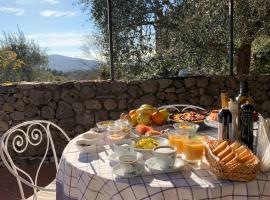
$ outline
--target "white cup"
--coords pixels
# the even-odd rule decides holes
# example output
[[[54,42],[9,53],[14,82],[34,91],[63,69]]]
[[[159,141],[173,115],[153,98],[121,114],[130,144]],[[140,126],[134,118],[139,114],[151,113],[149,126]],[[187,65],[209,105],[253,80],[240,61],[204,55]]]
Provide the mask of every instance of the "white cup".
[[[115,153],[119,156],[130,154],[134,153],[133,144],[134,146],[134,141],[130,140],[120,140],[122,141],[118,141],[113,144],[113,149]]]
[[[131,155],[131,154],[129,155],[123,155],[119,157],[119,162],[120,166],[123,171],[124,174],[128,174],[136,172],[137,158],[137,156],[135,155]]]
[[[177,152],[177,148],[173,146],[169,146],[169,145],[167,146],[160,146],[153,149],[153,154],[157,162],[161,169],[169,169],[173,167],[175,162]]]

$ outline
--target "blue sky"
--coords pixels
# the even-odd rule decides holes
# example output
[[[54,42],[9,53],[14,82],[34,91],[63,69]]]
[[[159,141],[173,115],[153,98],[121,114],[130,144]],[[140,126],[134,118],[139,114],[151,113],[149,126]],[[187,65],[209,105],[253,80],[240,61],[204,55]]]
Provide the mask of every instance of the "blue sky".
[[[31,38],[38,42],[42,48],[45,48],[48,54],[57,54],[74,57],[85,57],[81,49],[85,35],[93,35],[96,31],[92,22],[88,20],[87,14],[82,12],[80,5],[74,5],[77,0],[0,0],[0,30],[7,33],[16,32],[18,27],[30,38]],[[98,57],[96,47],[92,47],[90,56],[87,56],[92,59]]]

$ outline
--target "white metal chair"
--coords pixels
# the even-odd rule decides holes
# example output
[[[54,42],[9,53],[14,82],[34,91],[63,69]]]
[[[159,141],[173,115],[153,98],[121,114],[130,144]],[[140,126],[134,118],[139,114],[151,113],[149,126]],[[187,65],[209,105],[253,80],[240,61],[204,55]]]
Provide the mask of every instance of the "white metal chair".
[[[63,135],[65,140],[70,141],[69,137],[67,135],[60,127],[53,123],[49,121],[41,120],[34,120],[30,121],[24,122],[13,127],[3,134],[0,141],[0,154],[3,161],[8,170],[14,175],[18,183],[19,188],[22,199],[25,200],[25,194],[23,190],[22,183],[32,188],[34,192],[33,196],[29,198],[34,200],[39,199],[55,199],[55,186],[50,185],[45,187],[38,186],[38,178],[40,170],[49,151],[50,148],[54,159],[56,170],[57,170],[59,164],[54,144],[54,141],[50,131],[54,130]],[[30,175],[15,165],[11,155],[10,156],[9,150],[13,150],[15,152],[20,154],[26,151],[28,146],[32,146],[34,147],[39,145],[44,141],[46,150],[42,158],[35,175],[34,180],[30,177]],[[48,197],[45,196],[50,194],[53,198]]]

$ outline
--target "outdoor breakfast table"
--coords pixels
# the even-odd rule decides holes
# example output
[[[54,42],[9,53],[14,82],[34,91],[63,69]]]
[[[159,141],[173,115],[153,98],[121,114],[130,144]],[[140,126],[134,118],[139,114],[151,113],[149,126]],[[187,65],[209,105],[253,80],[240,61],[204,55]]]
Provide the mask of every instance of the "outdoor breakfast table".
[[[180,171],[172,173],[153,173],[146,170],[142,175],[131,178],[119,178],[112,173],[112,164],[107,157],[113,152],[110,145],[107,145],[103,140],[91,153],[80,153],[76,147],[75,141],[82,136],[78,136],[70,141],[63,152],[56,178],[56,194],[57,200],[110,200],[161,200],[166,199],[170,200],[183,199],[257,199],[270,199],[270,173],[260,173],[255,181],[247,182],[241,182],[217,179],[210,171],[208,165],[203,161],[199,169],[187,163]],[[217,129],[210,128],[198,134],[217,137]]]

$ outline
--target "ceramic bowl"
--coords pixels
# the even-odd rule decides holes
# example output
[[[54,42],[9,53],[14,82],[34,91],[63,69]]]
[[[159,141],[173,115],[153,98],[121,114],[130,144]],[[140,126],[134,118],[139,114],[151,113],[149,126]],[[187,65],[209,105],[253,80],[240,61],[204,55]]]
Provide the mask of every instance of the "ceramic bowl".
[[[110,126],[113,126],[115,122],[114,120],[107,120],[105,121],[101,121],[96,123],[97,127],[103,130],[108,130],[106,129]]]
[[[82,134],[82,136],[85,140],[86,139],[90,141],[94,141],[92,142],[98,143],[101,139],[101,135],[97,133],[92,132],[88,131],[90,132],[86,132]]]
[[[94,150],[96,146],[96,142],[95,141],[91,141],[86,139],[78,139],[76,142],[76,146],[80,152],[87,153],[88,153]]]
[[[182,122],[174,123],[173,126],[175,130],[179,133],[184,134],[196,134],[199,128],[199,125],[198,124],[190,123],[192,122],[183,121]]]

